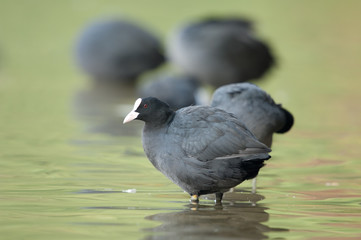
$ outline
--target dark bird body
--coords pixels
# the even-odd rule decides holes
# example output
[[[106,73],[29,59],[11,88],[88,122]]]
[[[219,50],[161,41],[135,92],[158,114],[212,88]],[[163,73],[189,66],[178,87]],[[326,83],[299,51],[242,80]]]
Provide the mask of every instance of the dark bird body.
[[[136,84],[139,77],[146,72],[155,68],[162,64],[165,60],[161,43],[158,37],[136,22],[121,18],[107,18],[95,21],[84,28],[79,35],[74,47],[74,56],[77,64],[82,71],[89,76],[89,80],[88,85],[79,90],[76,94],[73,101],[74,113],[78,119],[85,123],[87,131],[115,135],[123,135],[128,133],[126,128],[122,128],[119,119],[119,115],[125,116],[122,110],[125,104],[127,104],[130,98],[136,96]]]
[[[220,87],[214,92],[211,104],[211,106],[219,108],[235,115],[239,120],[243,122],[250,131],[263,143],[270,147],[272,146],[273,133],[284,133],[288,131],[293,127],[294,119],[291,113],[273,100],[270,95],[256,85],[248,83],[238,83],[236,84],[231,84]]]
[[[247,81],[253,79],[257,79],[263,76],[274,64],[274,57],[268,44],[258,38],[254,32],[249,21],[237,18],[212,18],[189,24],[182,27],[172,35],[169,42],[168,51],[169,56],[172,62],[184,72],[197,78],[204,82],[218,87],[225,84]]]
[[[162,47],[160,42],[156,36],[141,26],[134,22],[122,19],[108,19],[99,21],[89,25],[80,35],[75,47],[75,56],[78,64],[82,70],[96,80],[101,81],[119,81],[125,83],[134,82],[138,76],[147,71],[156,68],[165,61],[162,51]]]
[[[270,149],[258,141],[250,131],[238,120],[233,116],[225,111],[207,106],[194,106],[183,108],[175,112],[170,109],[168,105],[155,98],[138,99],[132,112],[125,118],[124,123],[137,119],[144,121],[145,125],[143,131],[143,148],[148,158],[157,169],[191,195],[194,200],[198,200],[198,196],[204,194],[215,193],[219,202],[224,192],[246,180],[254,178],[258,173],[260,168],[264,165],[264,161],[270,158],[269,153]]]

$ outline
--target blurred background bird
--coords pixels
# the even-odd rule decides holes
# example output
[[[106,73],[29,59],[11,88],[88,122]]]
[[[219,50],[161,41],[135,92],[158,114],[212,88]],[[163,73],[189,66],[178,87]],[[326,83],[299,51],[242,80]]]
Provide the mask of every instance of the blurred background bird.
[[[225,84],[241,82],[260,78],[274,65],[275,61],[271,48],[265,41],[260,39],[254,31],[252,22],[243,18],[235,17],[211,17],[205,19],[185,24],[181,26],[171,34],[167,49],[167,53],[173,64],[183,72],[198,78],[205,83],[218,87]]]
[[[77,41],[75,48],[75,56],[78,66],[95,81],[110,82],[119,82],[123,84],[131,84],[143,73],[159,66],[165,61],[163,54],[162,46],[158,37],[140,25],[132,21],[119,18],[108,18],[110,19],[99,20],[92,23],[82,31]]]
[[[138,90],[138,94],[141,98],[152,96],[157,98],[167,103],[173,110],[177,110],[181,108],[193,105],[204,105],[208,104],[210,98],[208,92],[196,78],[189,76],[179,74],[169,73],[163,73],[151,77],[145,81],[145,83],[140,86]]]
[[[76,93],[74,103],[76,115],[82,119],[86,119],[90,124],[87,128],[94,132],[101,132],[116,135],[124,133],[118,120],[119,115],[123,115],[122,109],[126,108],[127,101],[136,95],[136,83],[141,75],[160,66],[165,60],[163,53],[163,48],[161,42],[157,36],[137,22],[122,18],[108,17],[110,18],[100,19],[88,24],[85,28],[81,30],[75,44],[74,51],[75,60],[79,68],[87,75],[88,85]]]

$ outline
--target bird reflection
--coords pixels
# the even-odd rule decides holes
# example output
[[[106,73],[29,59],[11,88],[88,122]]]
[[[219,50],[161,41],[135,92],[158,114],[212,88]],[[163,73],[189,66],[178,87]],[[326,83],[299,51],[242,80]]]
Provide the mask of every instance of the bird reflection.
[[[287,229],[279,229],[271,228],[264,224],[269,220],[269,214],[265,211],[269,209],[256,203],[265,197],[261,195],[255,194],[247,194],[231,193],[226,195],[225,200],[223,204],[209,205],[195,205],[193,204],[187,205],[185,210],[178,212],[161,213],[145,217],[149,220],[162,222],[162,224],[152,229],[144,229],[148,232],[158,233],[149,235],[144,239],[203,239],[207,238],[216,239],[220,238],[225,239],[264,239],[268,238],[266,233],[272,231],[287,231]]]
[[[96,133],[100,133],[114,136],[127,135],[133,135],[137,134],[137,129],[140,129],[141,123],[133,125],[129,128],[124,127],[121,120],[126,114],[132,106],[131,104],[127,104],[126,99],[134,98],[135,93],[131,93],[135,91],[131,89],[127,92],[124,87],[107,85],[104,84],[98,87],[80,91],[77,92],[73,98],[72,106],[73,114],[76,118],[78,120],[83,123],[87,132]],[[131,97],[127,95],[133,95]]]

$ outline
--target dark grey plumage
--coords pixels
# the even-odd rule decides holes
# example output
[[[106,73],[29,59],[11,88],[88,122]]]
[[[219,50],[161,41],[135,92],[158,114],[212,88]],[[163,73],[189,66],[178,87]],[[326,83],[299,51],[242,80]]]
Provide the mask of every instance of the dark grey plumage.
[[[204,98],[206,98],[206,94],[204,90],[203,90],[199,81],[192,77],[181,75],[175,75],[167,74],[165,75],[160,75],[153,77],[149,79],[138,89],[138,93],[140,97],[145,98],[150,96],[155,97],[162,101],[167,103],[171,109],[176,110],[185,107],[193,105],[204,104],[205,102]]]
[[[109,81],[133,81],[141,74],[162,64],[165,59],[162,52],[162,47],[160,41],[151,33],[136,23],[122,19],[109,19],[95,22],[86,27],[81,33],[76,43],[75,50],[75,56],[78,64],[82,70],[96,80]]]
[[[236,84],[230,84],[219,88],[214,92],[211,104],[211,106],[222,109],[235,115],[238,119],[244,123],[247,127],[257,138],[259,140],[270,147],[272,144],[272,137],[274,133],[284,133],[288,131],[292,128],[294,121],[293,115],[279,104],[276,104],[269,94],[268,94],[256,85],[248,83],[238,83]]]
[[[221,200],[223,193],[247,179],[255,178],[260,168],[264,165],[264,161],[270,158],[269,153],[270,149],[256,139],[252,133],[236,118],[223,110],[207,106],[194,106],[183,108],[175,112],[171,110],[167,104],[155,98],[137,99],[133,110],[125,118],[124,123],[137,119],[144,121],[145,125],[143,131],[143,145],[145,153],[154,166],[166,176],[192,196],[197,196],[216,192],[217,199]]]
[[[252,22],[238,18],[211,18],[186,25],[177,30],[171,37],[168,46],[168,53],[171,60],[176,66],[186,73],[194,76],[205,82],[218,87],[225,84],[241,82],[262,77],[270,67],[274,65],[274,57],[268,44],[258,38],[252,29]]]

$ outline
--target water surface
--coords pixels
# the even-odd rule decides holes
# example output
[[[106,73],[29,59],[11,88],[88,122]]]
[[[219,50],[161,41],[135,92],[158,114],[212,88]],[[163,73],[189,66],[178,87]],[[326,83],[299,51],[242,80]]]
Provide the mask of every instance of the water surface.
[[[171,5],[163,0],[144,8],[127,2],[109,1],[105,2],[69,1],[54,3],[43,1],[28,1],[18,4],[13,1],[3,1],[0,13],[0,120],[0,239],[269,239],[361,239],[360,132],[360,87],[361,33],[356,23],[361,21],[359,10],[361,6],[358,1],[350,1],[346,4],[339,1],[304,1],[300,3],[277,1],[270,3],[258,3],[231,1],[227,4],[196,3],[190,11],[188,1]],[[71,61],[70,52],[74,35],[90,18],[115,11],[125,12],[148,23],[165,35],[180,21],[209,12],[239,12],[253,17],[259,23],[258,28],[274,43],[280,65],[260,85],[295,115],[296,123],[291,132],[275,138],[272,157],[259,174],[257,194],[250,194],[251,182],[242,183],[234,192],[225,195],[222,206],[214,205],[212,197],[202,198],[199,205],[189,205],[189,196],[155,169],[146,158],[142,149],[140,136],[142,123],[121,124],[122,119],[111,118],[111,128],[116,127],[116,135],[95,126],[102,123],[102,118],[83,120],[72,109],[76,93],[86,88],[86,79],[76,71]]]

